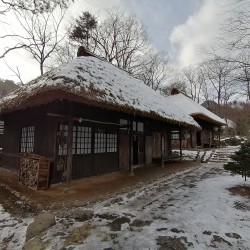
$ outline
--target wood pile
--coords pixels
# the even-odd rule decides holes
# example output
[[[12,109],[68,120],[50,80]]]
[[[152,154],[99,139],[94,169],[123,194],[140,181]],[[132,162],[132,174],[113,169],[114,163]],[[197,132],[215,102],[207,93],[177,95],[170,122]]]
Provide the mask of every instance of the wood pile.
[[[25,154],[20,157],[19,166],[19,181],[24,185],[35,190],[44,189],[48,188],[49,184],[49,176],[50,160],[47,158],[39,155],[33,154]]]

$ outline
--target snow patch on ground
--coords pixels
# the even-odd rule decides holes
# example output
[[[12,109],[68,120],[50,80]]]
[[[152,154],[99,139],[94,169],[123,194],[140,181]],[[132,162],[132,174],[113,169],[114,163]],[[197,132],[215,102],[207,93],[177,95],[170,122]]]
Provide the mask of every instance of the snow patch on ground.
[[[12,217],[9,213],[6,212],[0,204],[0,249],[13,250],[17,250],[21,249],[24,244],[26,235],[26,231],[28,226],[32,221],[34,219],[20,219]]]
[[[126,193],[115,196],[102,202],[98,202],[84,207],[69,209],[63,209],[56,219],[56,225],[50,228],[40,239],[45,244],[44,249],[106,249],[157,249],[161,248],[166,249],[178,245],[180,249],[240,249],[244,250],[249,249],[250,241],[250,215],[249,210],[250,204],[249,200],[243,197],[230,194],[228,188],[239,185],[246,185],[244,179],[239,176],[232,176],[223,169],[223,163],[204,163],[192,168],[169,176],[163,177],[152,183]],[[13,218],[0,207],[0,218],[2,230],[1,235],[1,243],[8,237],[12,237],[7,249],[17,249],[24,244],[25,233],[29,220],[19,221]],[[223,152],[233,151],[233,148],[217,149]],[[237,206],[237,204],[245,204],[248,209],[244,209],[244,206]],[[10,225],[5,227],[2,225]]]

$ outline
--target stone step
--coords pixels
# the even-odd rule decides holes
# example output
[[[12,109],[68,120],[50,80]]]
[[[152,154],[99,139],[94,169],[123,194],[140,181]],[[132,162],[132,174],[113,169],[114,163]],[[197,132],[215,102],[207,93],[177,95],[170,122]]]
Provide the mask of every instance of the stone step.
[[[209,160],[209,162],[222,163],[227,163],[227,161],[213,160]]]

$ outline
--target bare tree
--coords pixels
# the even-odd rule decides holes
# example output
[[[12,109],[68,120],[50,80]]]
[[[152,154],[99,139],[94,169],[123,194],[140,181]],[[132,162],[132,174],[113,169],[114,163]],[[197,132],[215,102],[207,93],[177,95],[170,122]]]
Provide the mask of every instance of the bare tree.
[[[0,19],[1,24],[7,28],[5,34],[0,34],[0,41],[8,45],[0,51],[0,59],[3,59],[7,54],[16,50],[23,49],[30,50],[28,49],[33,48],[36,46],[40,46],[42,40],[38,41],[37,37],[41,37],[44,31],[47,35],[50,28],[51,28],[50,36],[54,31],[58,38],[58,26],[61,22],[61,17],[52,25],[53,21],[55,21],[54,11],[58,8],[65,10],[68,6],[68,5],[72,0],[39,0],[35,1],[31,0],[0,0],[0,17],[5,17]],[[15,28],[14,32],[10,29],[9,24],[8,15],[12,15],[14,14],[19,21],[21,27]],[[55,40],[55,34],[50,41]],[[46,42],[44,38],[42,43]],[[37,59],[37,55],[33,56],[38,60]],[[12,39],[14,43],[10,42]],[[38,25],[40,27],[35,27]],[[37,34],[40,32],[42,34]]]
[[[79,40],[79,37],[73,37],[74,32],[73,31],[77,29],[79,35],[81,27],[77,22],[73,25],[73,29],[70,33],[70,38],[79,44],[87,44],[88,49],[92,52],[99,56],[106,58],[110,63],[114,64],[130,73],[137,69],[139,63],[141,65],[141,58],[148,49],[149,47],[149,43],[147,35],[145,29],[138,19],[135,16],[126,14],[118,9],[112,9],[107,12],[107,18],[98,24],[94,25],[94,28],[88,29],[85,28],[81,30],[83,35],[81,40]],[[88,36],[86,36],[86,31],[91,31],[92,32],[88,32]]]
[[[3,59],[6,65],[10,70],[11,71],[13,72],[14,76],[16,76],[18,79],[21,85],[23,85],[24,84],[22,80],[21,74],[19,69],[16,65],[16,69],[14,69],[11,67],[9,65],[6,61],[7,60]]]
[[[54,53],[51,57],[50,64],[49,64],[45,66],[49,69],[52,69],[56,67],[54,66],[61,65],[66,65],[76,57],[77,53],[77,49],[75,45],[70,41],[66,39],[61,42],[63,43],[58,44],[57,50],[58,52]]]
[[[242,53],[242,50],[250,49],[250,13],[249,15],[250,1],[248,0],[232,0],[231,4],[226,6],[230,8],[229,10],[232,14],[230,18],[228,19],[223,27],[225,40],[228,45],[230,49],[238,50]]]
[[[157,91],[166,81],[169,75],[168,58],[167,53],[156,53],[154,48],[150,45],[145,28],[135,16],[126,14],[119,9],[113,9],[108,11],[107,12],[107,17],[102,22],[98,22],[97,18],[88,12],[83,12],[82,15],[75,20],[69,33],[70,40],[78,45],[83,45],[98,56],[103,57],[109,62],[128,72],[134,76],[142,80],[147,85]]]
[[[201,94],[203,86],[205,83],[205,76],[204,71],[200,65],[194,65],[184,68],[182,73],[184,78],[187,82],[187,90],[190,97],[195,101],[199,103],[200,102]]]
[[[20,0],[1,0],[0,3],[0,14],[5,14],[10,11],[12,10],[16,11],[17,9],[18,11],[23,10],[30,11],[34,13],[40,13],[45,12],[49,10],[53,10],[58,6],[62,8],[67,8],[68,5],[70,1],[68,0]]]
[[[165,85],[170,73],[170,68],[168,64],[169,61],[168,56],[165,52],[161,53],[150,53],[149,55],[145,55],[145,59],[137,69],[137,70],[133,72],[134,76],[142,80],[145,84],[149,86],[153,89],[155,90],[159,90],[163,85]]]
[[[238,79],[240,80],[243,86],[242,85],[243,93],[247,98],[248,102],[250,99],[250,68],[245,65],[241,65],[241,74],[240,74]]]
[[[5,48],[5,52],[1,55],[2,59],[7,53],[16,49],[21,48],[25,50],[39,63],[40,70],[41,76],[44,72],[45,61],[54,53],[58,51],[58,46],[65,36],[65,33],[61,32],[60,27],[65,14],[65,10],[61,9],[56,13],[61,12],[57,17],[53,9],[48,10],[47,12],[38,13],[34,13],[23,9],[15,12],[15,16],[18,21],[20,28],[17,33],[10,33],[1,37],[10,39],[15,43],[10,44],[10,46]]]
[[[214,96],[216,99],[217,103],[219,106],[227,102],[231,96],[235,94],[235,91],[233,83],[233,79],[231,73],[233,69],[231,68],[229,63],[216,57],[202,64],[202,67],[206,75],[207,80],[206,84],[210,84],[212,86],[212,90],[215,95]],[[220,113],[220,108],[219,110],[219,115]]]

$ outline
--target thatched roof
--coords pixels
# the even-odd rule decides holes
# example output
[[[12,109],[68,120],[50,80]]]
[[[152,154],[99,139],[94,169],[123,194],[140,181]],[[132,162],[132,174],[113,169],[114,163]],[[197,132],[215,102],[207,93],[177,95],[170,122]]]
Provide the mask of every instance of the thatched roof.
[[[186,112],[192,116],[192,117],[201,119],[202,120],[207,121],[215,125],[221,126],[226,124],[224,120],[218,116],[197,103],[187,96],[181,93],[177,93],[179,94],[174,94],[170,96],[167,97],[167,100],[177,105],[185,112]]]
[[[107,62],[91,56],[86,57],[79,57],[70,62],[69,64],[48,72],[42,76],[35,79],[21,87],[7,97],[0,101],[0,115],[16,111],[49,103],[60,98],[75,102],[87,104],[112,110],[122,111],[127,113],[131,113],[179,124],[199,127],[192,117],[172,103],[139,80],[132,77],[126,72]]]

